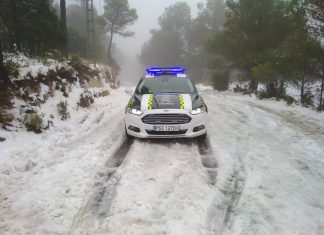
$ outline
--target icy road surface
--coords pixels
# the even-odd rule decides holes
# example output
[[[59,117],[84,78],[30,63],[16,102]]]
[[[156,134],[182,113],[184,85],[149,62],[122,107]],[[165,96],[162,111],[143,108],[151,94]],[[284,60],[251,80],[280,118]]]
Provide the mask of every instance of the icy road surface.
[[[113,91],[110,96],[101,99],[88,111],[78,111],[64,124],[59,125],[40,135],[0,132],[7,140],[0,145],[0,234],[92,234],[132,235],[161,234],[209,235],[214,234],[268,234],[307,235],[324,234],[324,115],[299,107],[287,107],[284,103],[273,101],[258,101],[253,97],[237,95],[230,92],[220,93],[205,88],[202,93],[209,107],[208,140],[141,140],[127,141],[124,136],[123,115],[125,105],[129,98],[122,90]]]

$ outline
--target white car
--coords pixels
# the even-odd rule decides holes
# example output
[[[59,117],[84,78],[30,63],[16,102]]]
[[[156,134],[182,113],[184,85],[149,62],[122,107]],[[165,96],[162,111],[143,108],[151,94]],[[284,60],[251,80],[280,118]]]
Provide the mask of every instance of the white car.
[[[134,93],[126,107],[125,114],[125,128],[127,137],[150,138],[170,138],[206,136],[207,130],[207,124],[208,110],[203,98],[199,95],[195,86],[185,72],[184,68],[177,67],[175,68],[150,68],[146,70],[146,74],[139,82]]]

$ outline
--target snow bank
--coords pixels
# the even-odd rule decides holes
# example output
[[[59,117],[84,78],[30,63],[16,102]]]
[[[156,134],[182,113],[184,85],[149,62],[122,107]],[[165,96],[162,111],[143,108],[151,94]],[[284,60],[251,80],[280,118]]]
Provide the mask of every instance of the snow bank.
[[[21,130],[9,132],[0,129],[0,135],[5,137],[6,141],[0,143],[0,222],[1,234],[67,234],[72,225],[74,218],[82,208],[95,183],[96,175],[114,149],[113,143],[121,142],[123,126],[117,129],[121,122],[120,118],[128,101],[128,97],[123,90],[110,90],[111,96],[97,98],[92,106],[88,109],[77,108],[73,104],[73,96],[78,97],[81,88],[74,87],[69,96],[71,118],[63,122],[54,114],[54,126],[39,135]],[[59,93],[41,107],[41,111],[50,113],[55,109],[57,101],[64,98]]]
[[[79,109],[80,96],[83,94],[91,96],[100,96],[105,90],[105,95],[109,94],[110,87],[113,80],[113,71],[111,67],[102,65],[90,65],[87,67],[81,60],[73,63],[79,63],[78,66],[83,66],[82,70],[90,70],[86,73],[81,71],[77,71],[73,66],[70,61],[59,61],[52,59],[33,59],[21,54],[5,54],[5,61],[15,63],[18,68],[18,74],[11,75],[10,78],[13,83],[13,89],[16,89],[15,94],[12,100],[13,107],[10,111],[14,116],[15,120],[8,129],[20,131],[22,126],[21,122],[26,111],[30,110],[41,115],[44,122],[44,128],[50,122],[55,124],[60,122],[60,117],[57,106],[61,102],[68,102],[67,110],[72,117]],[[96,84],[93,87],[88,85],[92,83]]]

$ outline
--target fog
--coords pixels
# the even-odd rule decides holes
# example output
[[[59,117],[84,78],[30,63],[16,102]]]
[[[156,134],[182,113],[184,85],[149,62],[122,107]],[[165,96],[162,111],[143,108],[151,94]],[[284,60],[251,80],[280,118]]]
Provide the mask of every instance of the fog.
[[[122,84],[127,84],[136,83],[143,74],[144,69],[137,60],[137,56],[140,52],[144,42],[149,40],[150,36],[150,30],[158,28],[158,17],[164,12],[165,8],[178,1],[170,0],[129,0],[129,4],[131,8],[137,8],[138,20],[128,28],[136,33],[132,38],[127,38],[115,37],[114,42],[116,44],[118,53],[117,58],[118,62],[122,69],[118,78]],[[187,0],[183,2],[186,2],[191,7],[191,11],[192,17],[195,17],[197,13],[197,3],[202,1],[192,0]],[[99,12],[103,11],[104,0],[94,1]]]

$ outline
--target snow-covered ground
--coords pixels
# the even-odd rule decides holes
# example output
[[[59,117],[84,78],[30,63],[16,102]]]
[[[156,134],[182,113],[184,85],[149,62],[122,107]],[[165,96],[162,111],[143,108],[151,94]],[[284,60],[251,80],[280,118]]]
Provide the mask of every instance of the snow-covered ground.
[[[89,110],[80,110],[68,120],[39,135],[23,132],[6,132],[0,129],[0,137],[5,137],[6,141],[0,143],[0,234],[169,234],[273,234],[302,235],[324,234],[324,115],[299,106],[287,106],[283,102],[271,101],[259,101],[255,97],[243,96],[229,92],[217,92],[202,86],[198,86],[209,107],[208,141],[188,140],[143,140],[127,141],[124,136],[123,113],[129,98],[122,88],[111,92],[110,96],[98,98]]]

